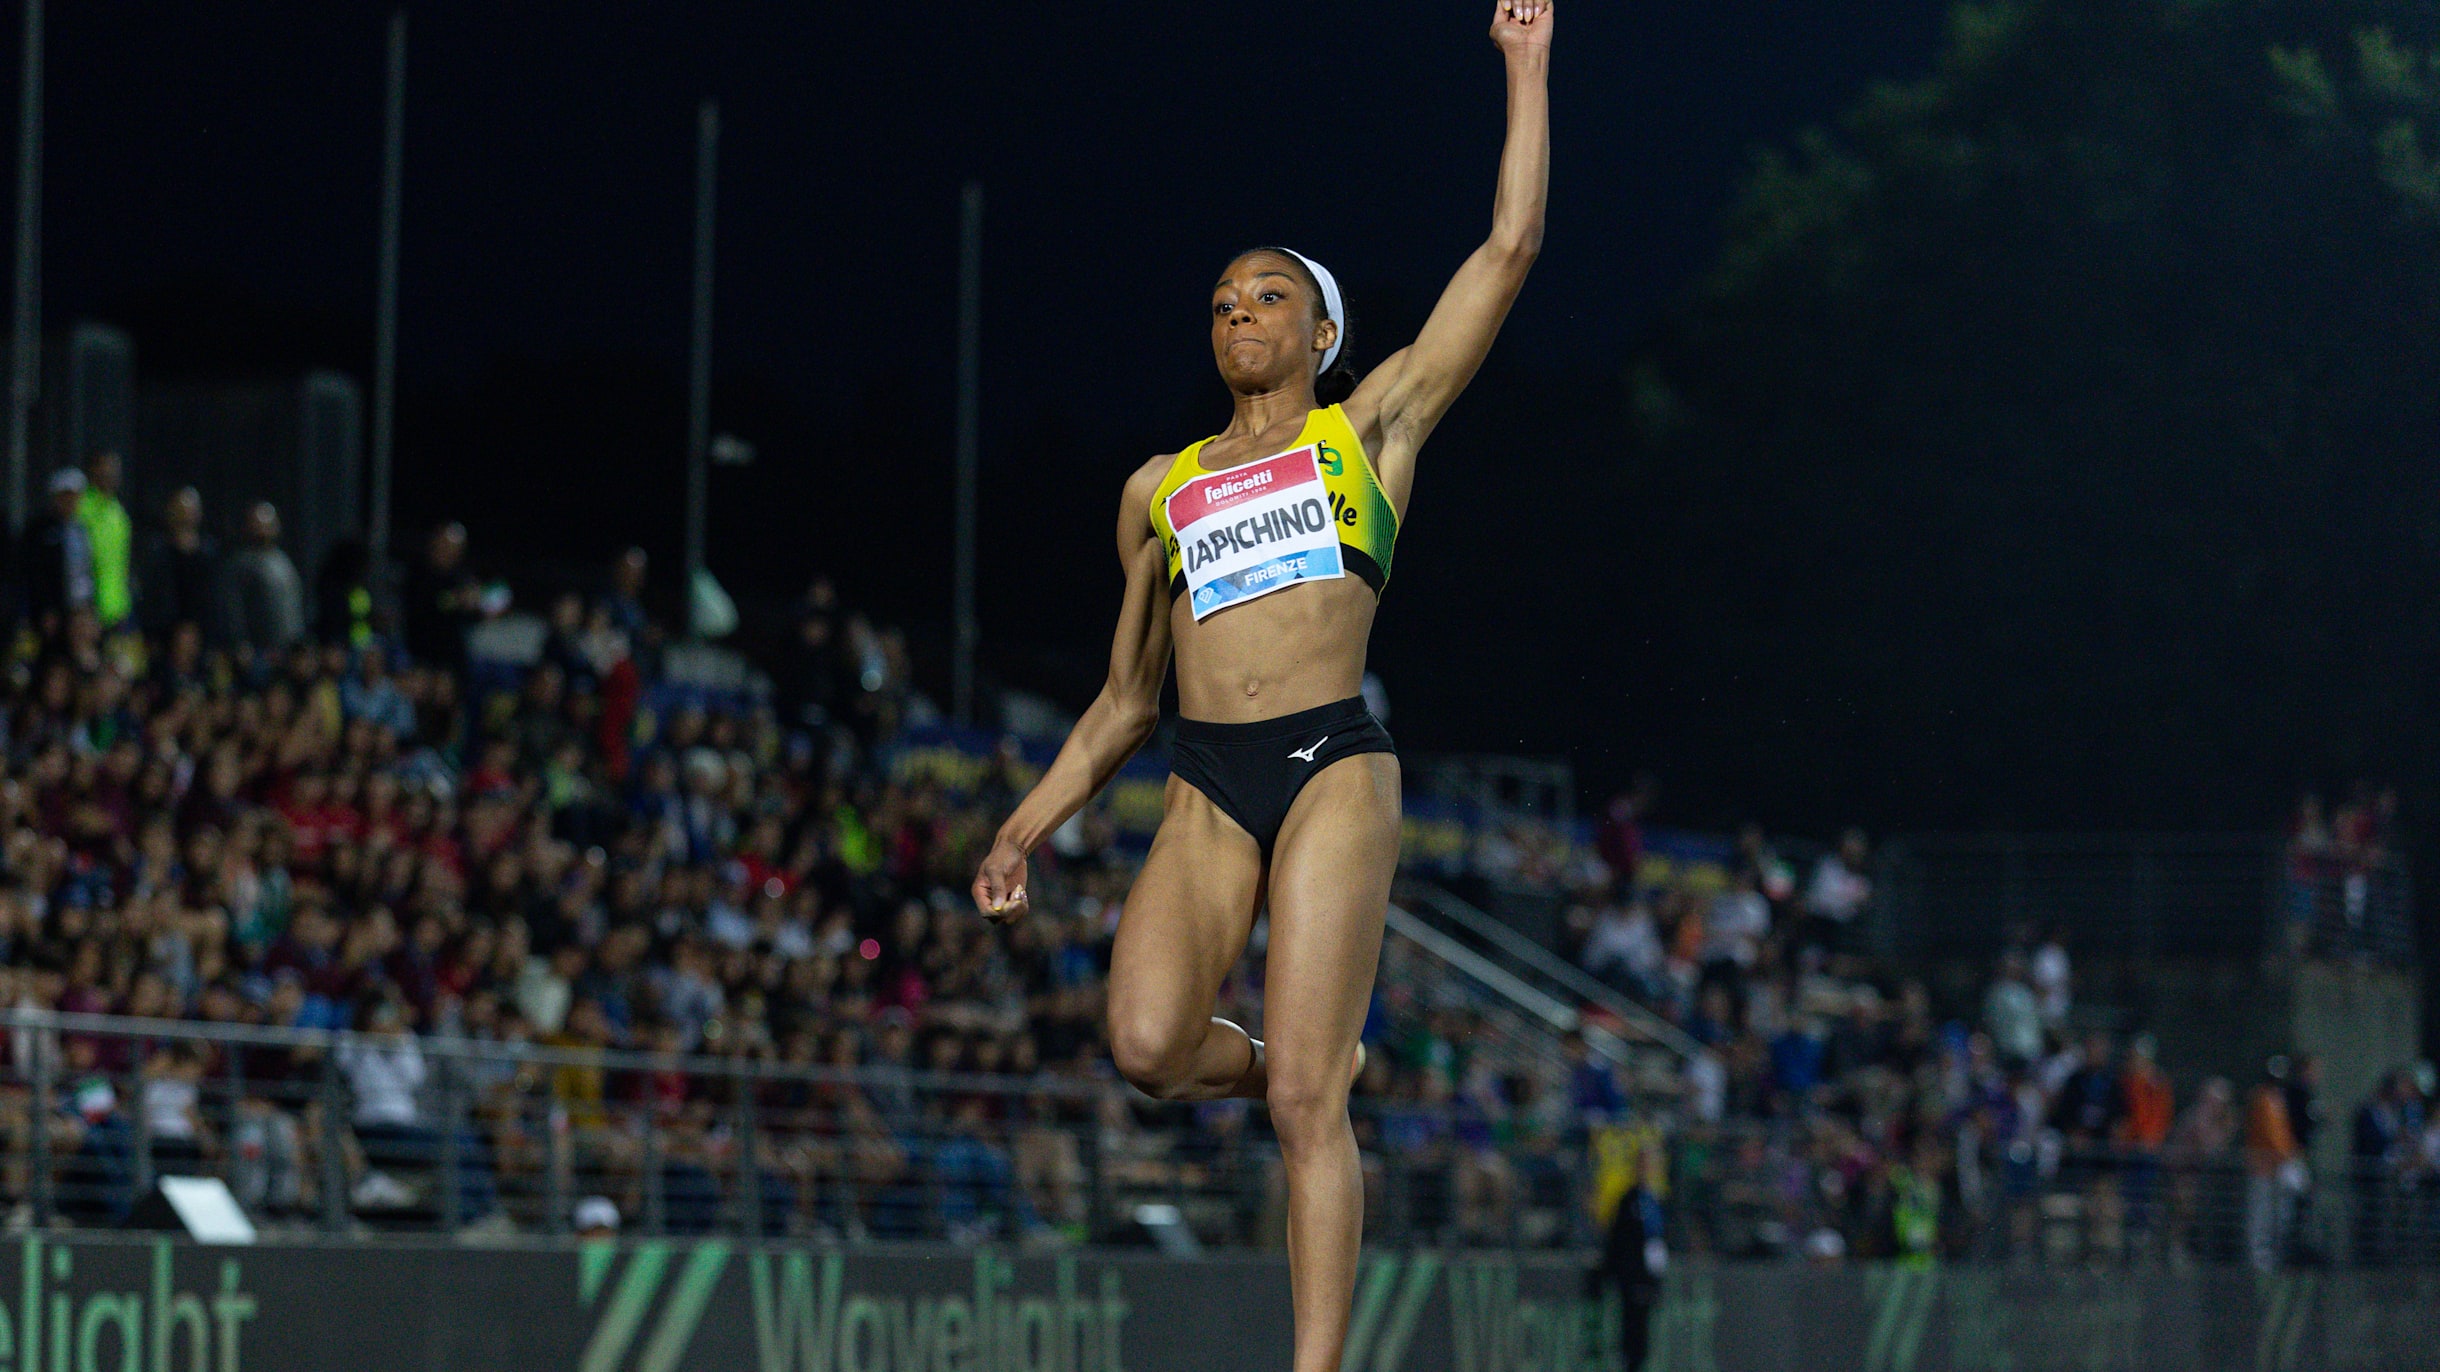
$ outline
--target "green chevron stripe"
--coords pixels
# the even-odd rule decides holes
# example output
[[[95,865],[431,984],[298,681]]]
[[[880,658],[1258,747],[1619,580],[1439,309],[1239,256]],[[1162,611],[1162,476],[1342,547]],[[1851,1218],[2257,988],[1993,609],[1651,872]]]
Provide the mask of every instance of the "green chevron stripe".
[[[2268,1309],[2258,1329],[2256,1365],[2257,1372],[2270,1372],[2277,1367],[2276,1352],[2284,1328],[2287,1306],[2289,1302],[2291,1279],[2284,1274],[2257,1277],[2257,1299],[2268,1296]]]
[[[1399,1258],[1393,1254],[1375,1254],[1356,1296],[1348,1337],[1343,1349],[1341,1372],[1360,1372],[1396,1280],[1400,1264]]]
[[[1372,1362],[1372,1372],[1395,1372],[1400,1365],[1419,1316],[1431,1293],[1440,1265],[1439,1256],[1429,1251],[1414,1254],[1406,1279]]]
[[[615,1243],[607,1240],[588,1241],[579,1249],[580,1271],[580,1303],[589,1307],[598,1296],[604,1280],[614,1264],[619,1251]]]
[[[1865,1273],[1865,1284],[1868,1297],[1874,1304],[1874,1314],[1865,1351],[1864,1366],[1872,1372],[1884,1372],[1887,1366],[1887,1350],[1895,1320],[1893,1274],[1885,1268],[1874,1267]]]
[[[1936,1296],[1938,1273],[1934,1268],[1901,1269],[1901,1277],[1909,1294],[1906,1313],[1895,1344],[1891,1350],[1893,1372],[1913,1372],[1925,1337]]]
[[[1932,1270],[1901,1267],[1877,1267],[1867,1272],[1867,1288],[1877,1302],[1866,1350],[1865,1366],[1873,1372],[1911,1372],[1919,1353],[1934,1296],[1934,1274]]]
[[[658,1292],[669,1260],[669,1244],[656,1241],[640,1245],[635,1251],[610,1298],[609,1304],[579,1362],[579,1372],[617,1372]]]
[[[638,1362],[638,1372],[674,1372],[729,1260],[732,1246],[725,1240],[707,1240],[695,1247],[679,1277],[678,1282]]]
[[[40,1298],[42,1281],[43,1241],[39,1234],[28,1231],[22,1243],[23,1254],[21,1267],[23,1327],[17,1331],[19,1347],[25,1351],[25,1364],[30,1367],[38,1365],[41,1346],[42,1302]]]
[[[2279,1351],[2279,1368],[2288,1369],[2297,1367],[2304,1335],[2311,1321],[2317,1280],[2312,1274],[2301,1274],[2296,1279],[2292,1296],[2286,1304],[2284,1333]]]

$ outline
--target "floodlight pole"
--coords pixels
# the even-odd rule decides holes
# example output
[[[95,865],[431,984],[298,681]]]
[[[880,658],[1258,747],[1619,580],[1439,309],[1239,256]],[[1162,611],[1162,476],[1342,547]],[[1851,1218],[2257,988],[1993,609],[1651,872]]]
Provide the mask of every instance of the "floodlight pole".
[[[26,524],[30,412],[38,391],[39,373],[41,198],[43,142],[43,0],[25,0],[18,211],[10,395],[7,510],[10,535],[21,534]]]
[[[978,470],[979,466],[979,358],[983,187],[979,181],[968,181],[962,193],[956,439],[956,520],[953,711],[957,724],[970,725],[973,721],[976,652],[979,636],[975,604]]]
[[[695,613],[695,587],[704,569],[708,491],[710,368],[712,332],[715,201],[719,119],[717,102],[707,98],[699,105],[695,228],[685,550],[685,593],[690,633],[699,631]]]
[[[403,132],[408,19],[403,8],[394,11],[389,24],[383,177],[381,191],[381,235],[379,252],[371,450],[368,577],[377,592],[386,585],[392,512],[397,304],[403,183]]]

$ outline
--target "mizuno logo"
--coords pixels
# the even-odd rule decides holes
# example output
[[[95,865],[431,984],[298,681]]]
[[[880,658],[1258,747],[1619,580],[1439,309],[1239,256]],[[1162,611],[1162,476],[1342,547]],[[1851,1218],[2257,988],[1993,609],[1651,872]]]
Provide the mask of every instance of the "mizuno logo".
[[[1291,758],[1309,763],[1313,761],[1318,748],[1326,741],[1329,735],[1325,735],[1305,749],[1292,751],[1290,755]]]

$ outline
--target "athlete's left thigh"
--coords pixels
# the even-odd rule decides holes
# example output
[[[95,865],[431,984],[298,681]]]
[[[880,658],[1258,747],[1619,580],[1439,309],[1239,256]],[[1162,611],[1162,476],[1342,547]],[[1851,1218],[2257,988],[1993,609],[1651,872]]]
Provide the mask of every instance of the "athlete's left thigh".
[[[1274,1089],[1344,1091],[1375,979],[1400,837],[1400,769],[1394,753],[1370,753],[1342,759],[1316,774],[1300,791],[1275,843],[1268,887],[1269,924],[1263,1022],[1267,1069]]]

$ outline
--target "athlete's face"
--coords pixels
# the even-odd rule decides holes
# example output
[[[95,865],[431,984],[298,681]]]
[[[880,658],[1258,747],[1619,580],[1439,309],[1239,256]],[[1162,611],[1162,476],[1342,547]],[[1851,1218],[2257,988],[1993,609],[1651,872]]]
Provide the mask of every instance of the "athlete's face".
[[[1221,375],[1234,391],[1251,392],[1277,390],[1314,375],[1336,334],[1337,325],[1322,318],[1322,308],[1300,267],[1275,253],[1255,252],[1233,262],[1214,288],[1211,303],[1212,347]]]

